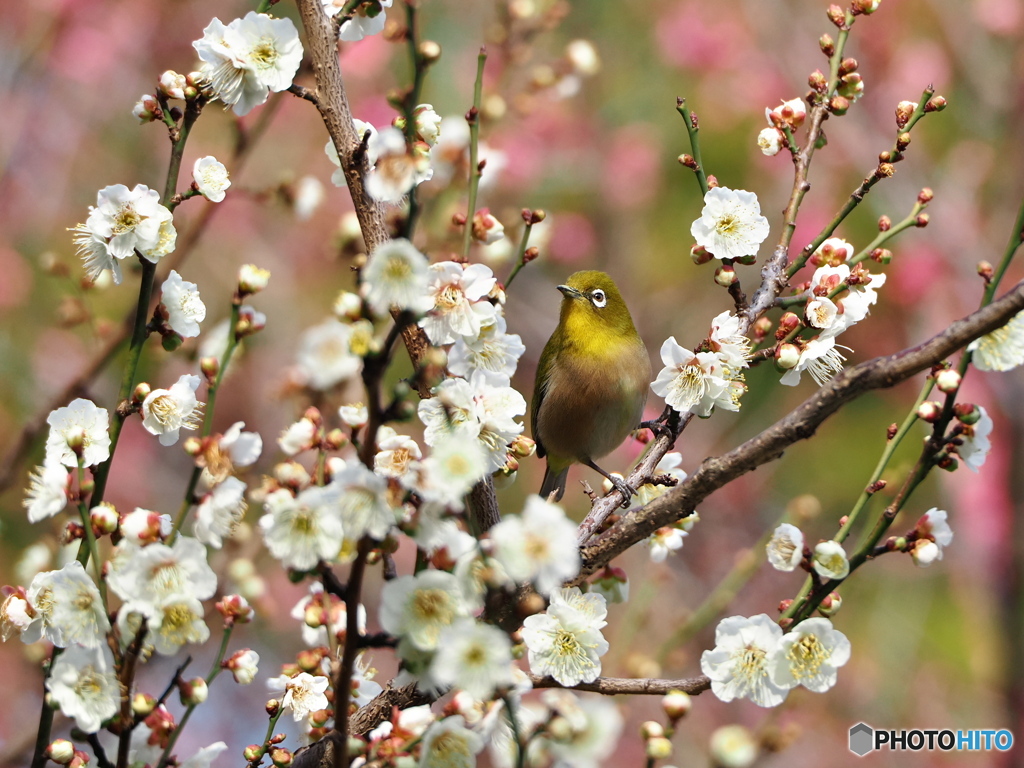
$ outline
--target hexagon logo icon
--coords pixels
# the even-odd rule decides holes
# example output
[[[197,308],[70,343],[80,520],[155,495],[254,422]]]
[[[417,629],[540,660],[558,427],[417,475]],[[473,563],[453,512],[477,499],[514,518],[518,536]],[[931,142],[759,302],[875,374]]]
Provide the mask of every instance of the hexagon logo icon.
[[[873,750],[873,728],[862,722],[857,724],[849,729],[849,750],[861,758]]]

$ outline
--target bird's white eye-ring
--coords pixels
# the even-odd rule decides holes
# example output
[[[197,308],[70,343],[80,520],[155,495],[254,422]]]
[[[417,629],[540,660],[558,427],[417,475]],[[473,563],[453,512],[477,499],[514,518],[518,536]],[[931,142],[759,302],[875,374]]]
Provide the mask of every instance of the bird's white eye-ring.
[[[591,300],[593,305],[597,308],[602,308],[606,306],[607,302],[607,298],[605,292],[600,289],[596,289],[591,292]]]

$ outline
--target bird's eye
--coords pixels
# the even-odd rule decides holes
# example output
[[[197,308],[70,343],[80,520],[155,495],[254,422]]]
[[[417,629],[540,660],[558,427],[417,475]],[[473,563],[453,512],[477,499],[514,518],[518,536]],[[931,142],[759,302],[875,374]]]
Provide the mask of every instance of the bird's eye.
[[[591,300],[593,305],[598,308],[602,308],[606,306],[607,302],[607,298],[605,292],[599,288],[591,292]]]

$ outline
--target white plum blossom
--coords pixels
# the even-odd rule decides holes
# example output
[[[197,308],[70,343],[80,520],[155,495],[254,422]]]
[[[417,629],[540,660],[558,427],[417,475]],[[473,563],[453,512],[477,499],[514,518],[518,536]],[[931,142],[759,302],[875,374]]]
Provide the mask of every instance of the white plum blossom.
[[[691,413],[707,418],[715,407],[733,411],[739,410],[739,399],[745,390],[745,386],[725,363],[721,353],[705,352],[694,353],[678,344],[674,336],[668,338],[661,347],[661,355],[664,366],[651,386],[654,392],[665,399],[666,403],[682,414]]]
[[[292,207],[296,217],[301,222],[308,221],[320,206],[325,198],[325,192],[323,184],[315,176],[305,175],[296,182],[293,192]]]
[[[840,265],[852,258],[855,252],[854,246],[842,238],[834,237],[830,237],[823,241],[821,245],[814,251],[812,258],[817,257],[817,259],[829,265],[836,264]],[[812,283],[817,285],[817,280],[812,278]],[[845,280],[849,273],[847,270],[847,274],[841,279]]]
[[[317,431],[317,425],[307,418],[303,418],[288,426],[281,434],[278,439],[278,446],[285,455],[292,456],[311,448],[316,437]]]
[[[146,639],[160,655],[174,656],[186,644],[202,644],[210,637],[210,631],[204,620],[204,609],[200,600],[189,594],[175,593],[152,605],[142,605],[128,601],[122,606],[121,612],[136,612],[145,614],[148,618]]]
[[[378,451],[374,459],[374,469],[376,473],[384,477],[389,477],[399,479],[409,476],[413,470],[412,464],[422,459],[422,453],[419,446],[413,438],[400,434],[388,426],[381,426],[377,432]]]
[[[312,712],[328,708],[329,703],[325,694],[330,682],[327,677],[318,675],[314,676],[306,672],[301,672],[293,677],[282,676],[267,680],[268,689],[272,692],[286,691],[281,701],[283,708],[291,710],[294,722],[304,721]]]
[[[465,439],[460,435],[441,436],[434,442],[430,455],[420,462],[415,472],[405,476],[402,481],[404,486],[415,491],[426,501],[443,505],[450,508],[461,510],[463,506],[463,498],[488,472],[488,460],[479,442]]]
[[[716,629],[716,645],[714,649],[704,651],[701,658],[701,669],[711,680],[712,691],[722,701],[729,702],[737,698],[748,698],[760,707],[777,707],[786,697],[789,688],[776,684],[771,678],[769,661],[783,635],[781,628],[766,613],[748,618],[735,616],[721,620]]]
[[[34,612],[24,594],[24,590],[20,589],[8,595],[0,606],[0,639],[4,642],[16,635],[20,636],[31,625],[34,618]]]
[[[200,331],[200,323],[206,318],[206,307],[201,299],[196,283],[183,281],[178,272],[172,269],[161,287],[161,302],[168,312],[168,324],[172,330],[184,338],[196,337]]]
[[[198,375],[183,374],[169,389],[156,389],[151,391],[142,403],[143,426],[150,433],[158,436],[161,445],[169,446],[178,442],[180,429],[195,430],[201,426],[203,404],[197,400],[195,393],[201,381]]]
[[[442,119],[430,103],[424,103],[417,106],[413,112],[415,123],[415,131],[417,138],[432,147],[436,144],[441,134],[441,125]]]
[[[339,493],[335,503],[340,514],[346,537],[356,541],[366,535],[378,540],[383,540],[396,522],[395,512],[386,500],[387,481],[359,462],[350,462],[339,472],[335,473],[330,485],[338,488]]]
[[[228,748],[225,742],[219,741],[200,749],[197,753],[190,757],[180,764],[179,768],[209,768],[219,755]]]
[[[379,131],[377,144],[378,150],[377,160],[370,173],[365,177],[365,188],[368,195],[379,201],[389,203],[400,203],[413,187],[432,178],[432,172],[427,155],[416,147],[410,151],[403,133],[395,127],[389,127]]]
[[[506,333],[506,319],[498,313],[491,322],[483,324],[477,337],[458,337],[448,354],[448,368],[452,374],[469,379],[475,372],[479,371],[487,383],[493,386],[508,386],[517,366],[519,359],[526,350],[519,335]]]
[[[109,459],[110,441],[107,409],[97,407],[92,401],[79,397],[67,406],[52,411],[47,418],[47,422],[50,427],[46,443],[46,461],[59,462],[65,466],[74,468],[78,467],[79,459],[72,445],[79,446],[83,466],[94,466]]]
[[[344,535],[341,513],[338,507],[341,491],[337,485],[332,484],[325,486],[314,486],[304,489],[296,498],[286,489],[277,490],[267,496],[264,503],[265,515],[259,520],[266,544],[272,555],[287,567],[302,571],[313,569],[319,560],[332,561],[338,556],[342,546]]]
[[[816,693],[822,693],[834,686],[837,679],[837,668],[846,664],[850,657],[851,645],[845,635],[833,628],[831,622],[825,618],[811,618],[800,623],[791,631],[785,634],[770,655],[767,663],[770,677],[773,683],[781,688],[791,688],[801,685]]]
[[[778,154],[782,148],[785,140],[785,136],[781,130],[773,126],[762,129],[759,133],[757,139],[757,144],[761,152],[766,156],[774,156]]]
[[[778,526],[766,546],[767,555],[770,563],[776,570],[791,572],[799,566],[803,558],[804,538],[802,531],[792,524],[784,523]]]
[[[484,737],[465,726],[465,719],[460,715],[455,715],[435,722],[427,730],[424,736],[419,768],[476,768],[476,754],[482,751],[486,743]]]
[[[343,423],[353,429],[359,429],[366,425],[368,418],[368,410],[366,405],[362,403],[357,403],[340,406],[338,410],[339,417]]]
[[[365,155],[368,167],[372,170],[376,164],[381,148],[381,142],[378,131],[372,124],[353,117],[353,124],[356,136],[361,143],[365,140],[366,146]],[[331,181],[334,186],[342,188],[347,187],[347,180],[344,171],[341,167],[340,157],[332,139],[328,139],[324,147],[324,151],[331,163],[336,167],[331,177]]]
[[[67,506],[70,477],[67,469],[58,459],[48,457],[41,466],[37,466],[30,474],[29,485],[22,503],[27,512],[27,518],[31,524],[56,515]]]
[[[767,219],[761,215],[758,200],[754,193],[742,190],[733,190],[723,187],[714,187],[708,191],[704,198],[704,207],[700,218],[694,221],[691,227],[691,233],[697,243],[719,259],[735,259],[756,254],[760,245],[769,235],[769,225]]]
[[[424,440],[430,447],[446,437],[474,438],[479,432],[478,409],[473,389],[467,380],[459,378],[450,378],[445,380],[433,390],[433,397],[421,400],[418,409],[418,416],[425,427]]]
[[[203,38],[192,43],[202,63],[201,69],[215,98],[232,107],[236,115],[242,116],[266,101],[270,91],[277,92],[285,90],[290,86],[301,62],[303,52],[297,31],[291,20],[250,12],[244,18],[236,19],[225,25],[215,17],[204,30]]]
[[[236,652],[225,661],[226,668],[231,672],[236,682],[241,685],[248,685],[252,683],[258,673],[259,655],[256,651],[247,648]]]
[[[994,427],[994,422],[983,406],[976,406],[980,415],[976,423],[970,425],[962,424],[961,444],[956,446],[956,451],[962,462],[973,472],[978,472],[981,466],[985,463],[987,456],[991,449],[991,443],[989,437]]]
[[[833,580],[845,579],[849,574],[850,566],[846,554],[841,544],[832,540],[819,542],[813,550],[812,565],[815,571],[822,579]]]
[[[494,557],[504,568],[508,576],[520,583],[531,581],[539,592],[546,595],[556,591],[565,580],[575,577],[579,573],[580,559],[576,541],[577,527],[565,514],[561,507],[532,494],[527,498],[522,515],[505,517],[491,529],[491,539],[494,545]]]
[[[437,649],[443,631],[458,619],[467,616],[468,612],[459,583],[455,576],[443,571],[428,569],[415,575],[401,576],[385,583],[381,591],[380,624],[384,630],[411,643],[414,648],[424,652]]]
[[[25,643],[32,643],[44,639],[59,647],[75,645],[94,648],[105,644],[105,637],[110,625],[99,590],[80,562],[73,560],[61,569],[39,573],[33,579],[26,593],[26,600],[32,611],[32,621],[22,629],[21,638]]]
[[[64,714],[74,720],[79,729],[86,733],[96,733],[105,721],[117,714],[120,708],[121,688],[114,669],[114,661],[110,650],[104,645],[94,648],[73,646],[64,651],[54,663],[46,682],[47,689]]]
[[[303,641],[309,647],[324,646],[328,645],[327,627],[329,624],[338,641],[343,642],[347,632],[347,610],[345,602],[336,596],[324,593],[322,584],[315,582],[309,584],[309,594],[305,595],[293,608],[290,613],[291,617],[302,622],[301,632]],[[357,626],[360,632],[366,632],[366,609],[361,603],[357,612]]]
[[[339,30],[339,40],[346,42],[356,42],[383,31],[386,20],[385,9],[392,6],[393,0],[373,0],[358,5],[353,18],[343,21]],[[322,0],[323,7],[328,16],[335,17],[347,4],[346,0]]]
[[[664,562],[669,554],[682,548],[684,544],[684,539],[689,533],[674,526],[665,526],[654,532],[647,541],[650,551],[650,558],[652,562],[659,563]]]
[[[131,191],[124,185],[119,184],[106,187],[97,193],[97,205],[91,208],[87,222],[74,228],[78,254],[83,258],[86,271],[91,279],[96,280],[104,269],[111,270],[115,284],[120,284],[122,277],[118,260],[127,258],[137,253],[154,263],[173,249],[176,236],[171,211],[161,204],[159,193],[139,183]]]
[[[510,687],[513,683],[511,643],[506,633],[494,626],[476,621],[470,618],[464,618],[456,621],[441,632],[437,652],[431,665],[430,672],[432,679],[465,691],[479,701],[486,701],[492,698],[497,690]]]
[[[748,367],[751,354],[751,341],[740,332],[740,318],[728,311],[724,311],[712,319],[708,340],[711,351],[715,352],[724,368],[732,373]]]
[[[219,447],[221,451],[227,453],[234,467],[248,467],[257,461],[262,452],[263,442],[259,433],[243,431],[245,422],[235,422],[221,437],[219,441]]]
[[[309,387],[316,390],[326,390],[358,374],[362,366],[362,359],[350,351],[352,327],[334,318],[330,319],[308,329],[300,336],[297,357],[298,367]]]
[[[528,650],[530,669],[540,676],[549,675],[563,685],[568,687],[595,680],[601,673],[600,657],[607,652],[609,645],[600,631],[606,624],[606,603],[603,596],[590,593],[584,594],[576,587],[554,591],[551,596],[551,602],[546,611],[526,617],[521,633]]]
[[[196,539],[213,548],[221,549],[224,538],[230,536],[244,516],[247,506],[245,498],[246,484],[237,478],[229,477],[204,496],[197,509],[194,532]]]
[[[835,303],[826,297],[814,297],[806,303],[804,316],[808,326],[828,332],[832,330],[840,310]]]
[[[440,123],[440,135],[437,141],[430,149],[430,162],[435,174],[434,180],[441,185],[446,185],[455,177],[465,178],[468,173],[468,159],[470,139],[470,131],[469,126],[463,115],[452,115],[442,119]],[[483,160],[484,166],[479,182],[481,190],[486,190],[496,183],[501,173],[509,163],[505,152],[489,146],[481,140],[478,144],[478,162]]]
[[[823,335],[806,341],[801,341],[799,355],[796,364],[781,377],[780,383],[787,386],[795,386],[799,384],[802,372],[807,371],[819,386],[823,386],[837,373],[841,371],[845,357],[839,352],[840,348],[847,349],[836,344],[834,336]]]
[[[424,313],[434,305],[428,294],[429,263],[426,258],[409,240],[401,238],[384,242],[369,255],[367,263],[362,272],[362,294],[372,311],[379,316],[386,316],[392,307],[419,315]]]
[[[142,547],[122,544],[121,554],[113,559],[107,579],[108,585],[122,600],[140,605],[153,607],[174,596],[186,595],[202,600],[212,597],[216,590],[217,578],[207,561],[207,551],[203,544],[193,538],[179,536],[171,546],[155,543]]]
[[[431,265],[428,280],[428,294],[433,301],[432,309],[420,323],[434,345],[454,343],[460,336],[476,339],[484,326],[492,322],[496,312],[496,307],[487,300],[496,283],[496,279],[489,267],[481,264],[464,265],[456,262],[446,261]]]
[[[972,364],[981,371],[996,371],[1005,372],[1024,364],[1024,311],[1014,316],[1003,326],[973,341],[966,349],[972,353]]]
[[[193,167],[193,180],[199,192],[207,199],[215,203],[223,201],[226,194],[226,190],[231,184],[227,168],[213,156],[206,156],[196,160]]]
[[[577,697],[569,691],[549,689],[542,693],[542,700],[568,726],[556,733],[547,732],[543,744],[556,760],[556,765],[568,768],[596,768],[607,764],[606,758],[613,753],[624,725],[623,717],[614,701],[605,697]]]
[[[777,117],[794,129],[799,128],[803,123],[806,117],[807,106],[801,98],[795,98],[784,102],[773,110],[766,108],[765,113],[769,125],[775,125],[771,115],[773,111]]]
[[[154,543],[162,540],[170,534],[172,527],[172,522],[169,515],[141,508],[136,509],[122,516],[119,525],[119,531],[124,539],[131,544],[139,547]]]
[[[351,701],[358,707],[363,707],[378,696],[383,690],[383,686],[373,680],[376,670],[369,666],[369,660],[361,653],[356,659],[351,680]],[[330,669],[329,659],[324,658],[324,664]]]
[[[952,544],[953,532],[947,521],[947,512],[933,507],[924,514],[918,521],[915,529],[919,537],[914,542],[910,551],[916,565],[926,567],[936,561],[942,559],[944,548]]]
[[[708,748],[709,755],[714,765],[726,768],[749,768],[754,765],[758,756],[761,746],[760,740],[753,735],[748,728],[738,724],[720,726],[712,732],[709,739]]]

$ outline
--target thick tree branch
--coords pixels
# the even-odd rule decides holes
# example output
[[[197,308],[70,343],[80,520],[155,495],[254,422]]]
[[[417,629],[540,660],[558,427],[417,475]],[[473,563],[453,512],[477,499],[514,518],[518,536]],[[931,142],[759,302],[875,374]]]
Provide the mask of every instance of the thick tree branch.
[[[822,423],[845,404],[871,390],[891,387],[936,364],[977,338],[1000,327],[1024,308],[1024,280],[1000,299],[970,315],[954,322],[945,330],[922,344],[887,357],[875,358],[843,371],[790,414],[762,432],[723,456],[706,459],[698,470],[672,490],[621,520],[594,544],[581,550],[584,565],[576,584],[633,545],[646,538],[660,527],[669,525],[691,514],[695,507],[717,489],[764,464],[779,458],[785,449],[798,441],[811,437]]]

